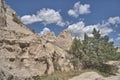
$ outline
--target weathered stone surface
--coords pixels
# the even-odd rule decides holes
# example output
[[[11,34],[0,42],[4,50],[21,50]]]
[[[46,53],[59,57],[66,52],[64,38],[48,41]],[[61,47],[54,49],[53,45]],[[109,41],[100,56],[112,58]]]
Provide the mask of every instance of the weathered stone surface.
[[[56,45],[65,50],[69,50],[70,47],[72,43],[72,39],[71,32],[68,30],[63,30],[59,35],[56,40]]]
[[[71,79],[68,80],[105,80],[102,76],[95,72],[88,72],[84,73]]]
[[[6,25],[1,24],[4,22],[1,22],[0,23],[0,80],[7,80],[10,78],[13,80],[17,80],[15,79],[22,80],[32,80],[32,76],[47,74],[51,74],[52,73],[56,70],[64,71],[68,71],[73,69],[73,67],[68,58],[66,58],[66,55],[68,55],[67,51],[71,45],[72,39],[70,32],[66,30],[60,33],[60,34],[57,38],[53,32],[50,32],[44,35],[40,36],[39,36],[35,34],[23,24],[22,23],[18,23],[14,21],[13,20],[14,16],[12,15],[15,14],[16,16],[16,12],[10,8],[10,7],[5,4],[4,5],[6,9],[6,12],[3,8],[3,3],[1,3],[2,0],[0,0],[0,6],[0,11],[3,10],[3,12],[0,12],[0,16],[1,16],[1,14],[6,16],[2,16],[4,19],[5,17]],[[0,17],[0,21],[4,20]],[[19,17],[18,18],[19,20]]]

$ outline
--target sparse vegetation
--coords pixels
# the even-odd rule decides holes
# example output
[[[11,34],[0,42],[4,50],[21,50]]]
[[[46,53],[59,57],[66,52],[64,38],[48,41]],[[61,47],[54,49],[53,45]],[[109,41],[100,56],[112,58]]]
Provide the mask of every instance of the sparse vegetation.
[[[104,64],[102,68],[102,66],[97,68],[97,70],[96,68],[97,72],[106,77],[108,77],[110,75],[117,75],[115,73],[117,72],[118,68],[114,66],[110,65]]]
[[[34,77],[34,80],[67,80],[73,77],[81,74],[82,73],[87,72],[92,70],[85,69],[87,70],[76,71],[62,72],[58,71],[53,73],[54,74],[48,75],[44,75],[40,77],[41,76],[38,76]]]
[[[60,71],[60,67],[59,64],[55,61],[53,61],[54,68],[56,71]]]
[[[117,53],[113,55],[115,56],[111,58],[114,60],[120,60],[120,52],[116,52]]]
[[[20,20],[16,14],[12,14],[13,18],[13,21],[19,24],[22,24],[21,20]]]

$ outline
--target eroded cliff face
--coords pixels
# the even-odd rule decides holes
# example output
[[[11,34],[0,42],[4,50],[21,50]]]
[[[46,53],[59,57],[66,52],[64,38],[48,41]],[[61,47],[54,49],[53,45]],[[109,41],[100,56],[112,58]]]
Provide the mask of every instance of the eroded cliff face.
[[[22,23],[14,10],[13,10],[1,0],[0,1],[0,11],[3,11],[1,12],[0,13],[0,80],[7,80],[11,79],[16,80],[16,79],[21,80],[27,79],[32,80],[32,77],[37,75],[50,74],[57,70],[64,71],[68,71],[73,69],[73,67],[69,60],[67,50],[69,50],[70,47],[72,43],[72,39],[71,34],[68,30],[63,30],[65,31],[61,32],[59,36],[57,38],[53,32],[51,32],[45,35],[39,36],[35,34]]]

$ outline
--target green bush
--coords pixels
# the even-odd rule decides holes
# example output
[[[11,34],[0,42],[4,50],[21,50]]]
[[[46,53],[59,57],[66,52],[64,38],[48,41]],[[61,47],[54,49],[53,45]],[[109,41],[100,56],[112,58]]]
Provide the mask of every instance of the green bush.
[[[75,70],[78,70],[79,68],[79,62],[78,58],[74,58],[76,57],[72,58],[71,57],[70,61],[73,65]]]
[[[13,21],[19,24],[23,23],[21,21],[16,14],[12,14],[13,18]]]
[[[112,60],[120,60],[120,52],[116,52],[114,55],[114,57],[112,57]]]
[[[65,72],[67,71],[60,72],[62,71],[57,71],[50,75],[44,75],[40,77],[40,80],[67,80],[75,76],[77,76],[84,72],[87,72],[88,70],[84,71],[84,70],[80,71],[71,71]],[[89,71],[90,71],[91,70],[89,70]]]
[[[60,65],[57,63],[59,62],[53,61],[53,65],[55,70],[58,71],[60,71]]]
[[[47,79],[44,80],[60,80],[56,77],[52,76],[53,77],[50,77]]]
[[[103,76],[116,75],[115,73],[117,72],[118,68],[115,66],[104,64],[100,67],[97,67],[97,69]]]

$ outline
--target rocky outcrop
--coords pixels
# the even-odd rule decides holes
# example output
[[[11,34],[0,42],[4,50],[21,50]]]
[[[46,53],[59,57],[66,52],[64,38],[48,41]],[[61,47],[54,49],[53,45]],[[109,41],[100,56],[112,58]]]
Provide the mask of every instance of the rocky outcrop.
[[[73,67],[68,57],[67,56],[68,54],[66,50],[68,50],[71,45],[72,39],[70,32],[66,30],[60,33],[60,34],[57,38],[53,32],[48,32],[50,33],[40,36],[36,35],[21,22],[20,21],[19,17],[17,16],[15,11],[11,9],[11,8],[2,2],[4,0],[0,0],[0,11],[2,10],[2,12],[0,12],[0,18],[1,21],[5,20],[5,24],[1,24],[4,22],[0,22],[0,80],[23,80],[32,80],[32,76],[40,75],[40,76],[44,74],[50,74],[57,70],[62,71],[68,71],[73,69]],[[5,15],[6,16],[1,16],[1,15]],[[4,8],[3,5],[3,3],[4,4]],[[1,18],[2,17],[4,18]]]
[[[67,30],[63,30],[62,33],[61,31],[57,38],[54,33],[55,32],[49,32],[46,34],[40,37],[45,40],[46,40],[46,41],[51,43],[63,49],[64,50],[68,51],[70,47],[72,44],[72,39],[71,32],[70,31],[66,29]]]
[[[92,72],[94,71],[90,72],[86,72],[81,74],[81,75],[73,77],[74,78],[68,79],[71,80],[120,80],[120,61],[110,61],[106,64],[117,66],[115,67],[118,67],[118,73],[117,71],[116,75],[112,75],[108,77],[104,77],[97,73],[98,72]]]
[[[57,46],[58,46],[63,49],[68,51],[72,43],[72,39],[71,32],[68,30],[63,30],[58,36],[56,42],[55,42]]]
[[[71,79],[68,80],[105,80],[102,76],[95,72],[86,72],[82,74]]]
[[[67,53],[66,51],[54,44],[45,40],[40,37],[37,41],[33,40],[35,41],[17,40],[10,40],[4,39],[0,40],[0,64],[1,62],[0,67],[3,71],[6,71],[10,73],[9,75],[12,75],[16,76],[21,79],[30,78],[31,76],[47,74],[50,74],[57,70],[64,71],[68,71],[73,69],[73,68],[68,58],[66,57]],[[40,42],[39,40],[40,38]]]

